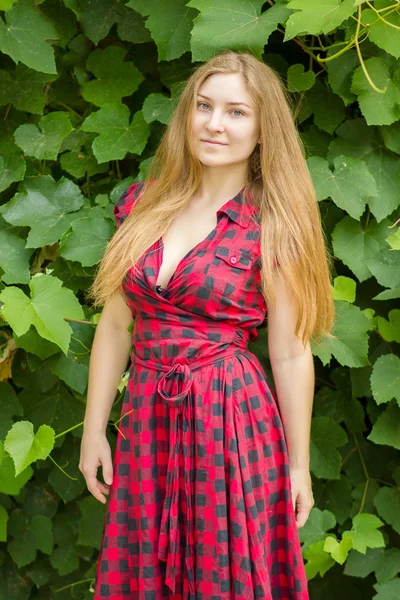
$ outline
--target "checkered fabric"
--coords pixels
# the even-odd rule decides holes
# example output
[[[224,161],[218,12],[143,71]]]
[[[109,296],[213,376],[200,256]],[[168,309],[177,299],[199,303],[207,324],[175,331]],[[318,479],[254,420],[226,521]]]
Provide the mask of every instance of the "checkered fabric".
[[[128,271],[123,283],[123,290],[135,321],[132,337],[133,347],[128,382],[122,408],[114,462],[114,477],[108,500],[101,548],[96,573],[95,600],[309,600],[305,570],[292,501],[287,448],[278,405],[260,361],[246,346],[257,338],[257,328],[265,321],[267,309],[260,288],[260,229],[256,209],[246,202],[242,190],[217,211],[217,226],[181,260],[165,289],[155,286],[162,261],[162,239],[156,241],[139,260],[139,272]],[[139,200],[144,183],[134,183],[114,206],[116,220],[119,227]]]

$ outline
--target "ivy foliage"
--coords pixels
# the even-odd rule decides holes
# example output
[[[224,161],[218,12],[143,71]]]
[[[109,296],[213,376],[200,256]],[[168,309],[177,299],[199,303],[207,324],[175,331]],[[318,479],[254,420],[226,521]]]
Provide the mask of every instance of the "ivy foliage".
[[[0,293],[0,600],[91,598],[105,507],[89,494],[78,468],[90,350],[99,314],[85,302],[85,294],[106,244],[114,232],[113,205],[130,183],[144,179],[160,136],[168,123],[181,90],[194,66],[226,48],[251,52],[278,71],[294,100],[296,122],[307,152],[307,161],[315,186],[329,248],[336,260],[332,292],[336,304],[335,339],[312,349],[315,357],[316,385],[311,434],[311,472],[316,503],[305,526],[299,530],[312,597],[390,600],[400,595],[400,352],[400,234],[397,228],[400,190],[400,5],[394,0],[164,0],[0,0]],[[125,373],[112,409],[107,434],[114,449],[126,379]],[[262,329],[252,349],[268,369],[266,332]]]

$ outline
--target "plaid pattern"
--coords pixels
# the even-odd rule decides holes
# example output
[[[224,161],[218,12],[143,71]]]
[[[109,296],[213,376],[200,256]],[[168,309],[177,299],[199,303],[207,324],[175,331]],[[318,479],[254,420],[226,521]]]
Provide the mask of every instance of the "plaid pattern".
[[[132,334],[133,347],[128,384],[123,403],[114,462],[114,475],[107,506],[101,550],[98,561],[94,599],[137,600],[309,600],[303,558],[292,503],[287,449],[278,406],[264,370],[256,356],[247,349],[248,342],[257,339],[257,328],[265,319],[267,310],[260,289],[260,229],[255,210],[245,203],[241,192],[219,209],[217,227],[182,259],[165,289],[155,286],[162,260],[162,240],[158,240],[140,259],[138,276],[130,270],[124,280],[123,288],[136,323]],[[127,190],[115,206],[116,221],[119,227],[139,198],[143,183],[136,183]]]

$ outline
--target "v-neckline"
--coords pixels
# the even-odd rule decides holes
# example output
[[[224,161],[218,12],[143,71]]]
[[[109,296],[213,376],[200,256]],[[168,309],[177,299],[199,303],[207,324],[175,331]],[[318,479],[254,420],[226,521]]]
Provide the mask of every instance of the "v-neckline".
[[[164,244],[162,236],[158,239],[158,249],[160,253],[159,260],[158,262],[159,266],[157,270],[156,275],[154,288],[158,294],[157,288],[161,290],[160,296],[165,297],[172,283],[181,267],[182,263],[196,250],[197,250],[199,246],[205,243],[214,233],[217,229],[219,224],[218,215],[217,216],[217,223],[213,229],[208,233],[206,237],[201,240],[187,252],[185,256],[179,260],[175,269],[173,273],[167,283],[165,287],[162,286],[157,283],[161,268],[164,258]]]
[[[227,206],[241,194],[242,194],[245,186],[243,186],[239,191],[239,192],[229,199],[214,212],[217,218],[217,222],[213,229],[207,234],[207,236],[200,241],[188,251],[184,257],[180,259],[172,275],[168,281],[165,287],[161,286],[157,283],[164,258],[164,244],[162,235],[157,241],[157,248],[160,253],[158,261],[159,266],[156,273],[153,290],[159,296],[165,298],[168,292],[170,287],[175,279],[177,274],[181,268],[183,263],[188,259],[190,255],[209,239],[217,230],[219,225],[220,219],[218,218],[221,211],[225,210]],[[160,294],[158,291],[159,288]]]

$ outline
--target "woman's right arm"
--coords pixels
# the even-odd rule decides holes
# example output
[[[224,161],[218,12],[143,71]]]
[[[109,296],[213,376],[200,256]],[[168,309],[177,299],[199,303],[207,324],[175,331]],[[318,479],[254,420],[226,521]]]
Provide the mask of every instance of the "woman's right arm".
[[[109,494],[109,485],[103,484],[97,480],[97,469],[101,464],[104,481],[111,483],[113,475],[111,451],[106,435],[106,428],[120,379],[127,366],[131,344],[131,335],[127,329],[132,321],[132,313],[121,295],[117,294],[108,300],[105,304],[97,326],[90,357],[88,390],[79,468],[85,477],[88,489],[99,501],[105,503],[106,499],[102,493]]]

